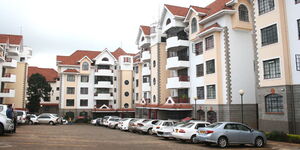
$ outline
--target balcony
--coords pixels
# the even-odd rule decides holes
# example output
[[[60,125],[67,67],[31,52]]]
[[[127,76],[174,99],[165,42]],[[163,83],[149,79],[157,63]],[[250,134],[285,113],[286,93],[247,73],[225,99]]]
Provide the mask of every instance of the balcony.
[[[16,68],[17,66],[17,61],[15,59],[7,58],[5,62],[3,63],[3,67],[8,68]]]
[[[93,86],[96,88],[113,88],[113,85],[111,81],[99,81]]]
[[[13,83],[16,82],[16,75],[7,73],[8,74],[6,74],[2,77],[0,78],[1,82],[9,83]]]
[[[170,69],[168,70],[172,69],[176,70],[184,68],[188,68],[189,66],[189,57],[187,56],[184,57],[180,56],[181,57],[175,56],[177,57],[173,57],[167,58],[167,60],[166,69]]]
[[[142,83],[142,90],[143,92],[148,91],[152,90],[151,89],[150,83]]]
[[[175,103],[185,103],[189,104],[190,102],[190,98],[186,98],[176,97],[172,97],[172,99],[174,102]],[[167,99],[168,99],[168,98],[167,97]]]
[[[166,40],[166,50],[175,49],[181,49],[189,47],[189,41],[184,39],[178,38],[178,36],[174,36],[169,38]]]
[[[150,75],[150,67],[143,67],[142,70],[142,74],[143,76],[148,75]]]
[[[0,93],[0,97],[9,97],[7,98],[15,97],[15,90],[11,89],[2,89],[4,90]]]
[[[114,76],[114,74],[113,70],[109,69],[95,69],[95,76]]]
[[[94,99],[97,100],[113,100],[114,99],[113,94],[114,93],[95,93],[94,95]]]
[[[142,56],[141,60],[144,61],[150,61],[150,57],[151,59],[150,55],[150,51],[144,51],[142,52]]]
[[[184,22],[180,20],[176,19],[174,19],[168,24],[163,26],[162,31],[163,33],[167,33],[165,32],[171,29],[181,28],[185,28],[186,26]]]
[[[8,55],[11,56],[19,56],[20,52],[17,47],[13,47],[15,48],[9,48],[7,51]]]
[[[172,77],[167,79],[167,83],[166,88],[169,89],[175,89],[186,88],[190,88],[190,83],[189,76],[180,76],[178,77]]]
[[[0,46],[0,63],[1,63],[5,61],[5,57],[3,48]]]
[[[150,37],[144,37],[144,40],[142,40],[139,42],[139,46],[140,48],[143,47],[149,47],[150,45]]]

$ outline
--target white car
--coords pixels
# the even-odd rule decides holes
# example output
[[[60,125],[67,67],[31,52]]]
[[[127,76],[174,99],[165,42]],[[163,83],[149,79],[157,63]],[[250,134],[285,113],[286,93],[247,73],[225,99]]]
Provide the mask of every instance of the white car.
[[[178,123],[177,123],[172,126],[165,127],[160,130],[157,131],[157,135],[160,137],[167,138],[165,139],[173,138],[172,133],[174,129],[174,128],[179,127],[185,124],[187,122],[180,122]]]
[[[173,138],[178,139],[184,141],[189,140],[193,143],[197,143],[199,141],[196,138],[197,133],[198,129],[198,128],[202,128],[207,126],[211,123],[207,122],[201,121],[194,121],[194,120],[190,122],[183,125],[179,127],[174,128],[174,129],[172,133]]]
[[[7,117],[6,115],[7,105],[0,105],[0,135],[4,135],[3,134],[8,132],[8,133],[13,131],[14,127],[14,125],[13,120],[12,120],[8,118]]]
[[[150,135],[154,134],[152,133],[153,125],[159,121],[157,120],[147,120],[147,119],[143,121],[142,122],[137,124],[137,128],[136,130],[141,133],[148,133]]]
[[[97,124],[98,119],[99,119],[101,118],[98,118],[91,120],[90,124],[91,122],[91,124],[96,126]]]
[[[137,119],[134,119],[129,122],[129,125],[128,130],[131,132],[135,132],[133,133],[137,132],[137,128],[138,124],[145,120],[146,119],[135,118]]]
[[[124,118],[120,120],[119,120],[117,128],[121,130],[126,131],[128,130],[129,123],[132,119],[133,121],[133,118]]]
[[[155,135],[157,135],[157,132],[162,130],[162,129],[166,127],[172,126],[176,123],[174,121],[166,120],[160,120],[155,124],[153,126],[152,133]]]
[[[38,122],[37,118],[39,118],[34,114],[30,114],[27,116],[31,119],[29,120],[28,121],[29,126],[30,125],[37,124]]]
[[[117,127],[118,123],[121,118],[112,118],[108,120],[109,124],[108,122],[108,127],[114,129]]]
[[[15,110],[15,111],[17,114],[17,123],[20,124],[25,124],[26,122],[26,118],[27,114],[26,111],[22,110]]]
[[[112,118],[120,118],[116,116],[104,116],[100,124],[106,126],[108,126],[108,122],[109,124],[108,120]]]

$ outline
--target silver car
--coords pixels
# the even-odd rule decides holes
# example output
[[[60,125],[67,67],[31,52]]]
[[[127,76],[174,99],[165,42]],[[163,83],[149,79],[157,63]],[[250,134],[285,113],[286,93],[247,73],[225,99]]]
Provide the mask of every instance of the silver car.
[[[199,142],[203,142],[207,144],[214,143],[219,145],[217,146],[224,148],[231,144],[252,144],[256,146],[257,147],[263,147],[267,142],[267,140],[265,134],[259,131],[253,129],[241,123],[233,122],[218,122],[220,123],[215,123],[208,126],[204,128],[200,128],[197,133],[197,138],[196,138]]]
[[[59,117],[56,116],[52,114],[44,113],[46,114],[42,114],[37,117],[37,120],[39,124],[47,124],[54,125],[59,123]]]

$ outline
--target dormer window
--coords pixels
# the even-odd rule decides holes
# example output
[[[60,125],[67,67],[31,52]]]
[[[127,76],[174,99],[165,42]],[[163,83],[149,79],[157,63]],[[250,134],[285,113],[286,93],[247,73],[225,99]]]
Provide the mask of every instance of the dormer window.
[[[196,18],[193,18],[191,24],[191,33],[195,33],[197,30],[197,22]]]
[[[82,65],[82,70],[89,70],[89,63],[87,62],[83,62]]]
[[[249,22],[248,10],[246,6],[244,5],[240,5],[239,8],[238,12],[239,10],[239,20],[242,21]]]
[[[103,61],[109,61],[108,58],[107,59],[106,57],[101,60]]]
[[[166,26],[167,25],[171,23],[171,19],[169,17],[166,22]]]
[[[124,57],[124,62],[130,63],[131,62],[131,58],[129,57]]]

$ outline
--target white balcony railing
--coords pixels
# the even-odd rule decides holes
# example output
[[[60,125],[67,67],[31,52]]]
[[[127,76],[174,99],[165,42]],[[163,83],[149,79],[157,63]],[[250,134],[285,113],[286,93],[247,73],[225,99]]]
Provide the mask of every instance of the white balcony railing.
[[[189,47],[189,41],[187,40],[182,40],[177,38],[179,37],[175,36],[173,37],[171,37],[166,40],[166,50],[170,49],[171,48],[178,48]]]
[[[113,70],[109,69],[96,69],[95,71],[95,75],[98,76],[114,76]]]
[[[151,91],[151,88],[150,83],[142,83],[142,91]]]
[[[150,44],[150,37],[144,37],[144,40],[140,41],[139,43],[139,47],[148,47]]]
[[[187,88],[190,88],[190,85],[189,76],[181,76],[177,77],[172,77],[167,79],[167,83],[166,88],[169,89]]]
[[[0,93],[0,97],[4,97],[2,98],[6,97],[11,98],[11,97],[15,97],[15,90],[11,89],[2,89],[4,90]]]
[[[114,98],[112,94],[110,93],[97,93],[99,94],[95,94],[94,97],[95,100],[113,100]]]
[[[113,88],[113,84],[109,81],[99,81],[93,86],[96,88]]]
[[[143,77],[145,75],[150,75],[150,67],[143,67],[142,69],[142,73]]]
[[[150,51],[144,51],[143,53],[142,51],[142,56],[141,60],[144,61],[149,61],[151,57],[150,55]]]
[[[173,57],[167,58],[166,70],[167,69],[177,69],[188,68],[189,66],[189,59],[181,60],[180,61],[178,55],[177,57]]]
[[[0,78],[1,82],[13,83],[16,82],[16,75],[12,74],[5,74],[4,76]]]
[[[14,48],[9,48],[7,51],[9,56],[19,56],[20,52],[17,47],[12,47]]]
[[[16,68],[17,66],[17,61],[15,59],[7,58],[3,64],[3,67],[8,68]]]

